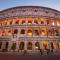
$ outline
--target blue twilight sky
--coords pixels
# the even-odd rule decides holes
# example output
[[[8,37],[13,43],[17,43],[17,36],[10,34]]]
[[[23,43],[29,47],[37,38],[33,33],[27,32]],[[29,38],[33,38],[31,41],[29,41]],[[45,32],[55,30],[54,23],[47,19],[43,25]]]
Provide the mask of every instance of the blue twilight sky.
[[[25,5],[30,6],[28,5],[33,6],[40,6],[49,7],[60,11],[60,0],[0,0],[0,11],[5,9],[17,6],[27,6]]]

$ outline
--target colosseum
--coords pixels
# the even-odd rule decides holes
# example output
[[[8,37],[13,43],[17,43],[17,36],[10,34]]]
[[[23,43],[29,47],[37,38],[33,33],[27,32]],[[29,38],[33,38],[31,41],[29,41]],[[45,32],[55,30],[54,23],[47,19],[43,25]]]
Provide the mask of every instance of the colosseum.
[[[55,52],[60,52],[60,11],[58,11],[54,9],[45,7],[37,6],[17,6],[19,7],[14,7],[6,9],[2,11],[0,11],[0,52],[24,52],[22,51],[33,52],[31,53],[36,52],[38,52],[42,50],[44,52],[48,51],[47,50]]]

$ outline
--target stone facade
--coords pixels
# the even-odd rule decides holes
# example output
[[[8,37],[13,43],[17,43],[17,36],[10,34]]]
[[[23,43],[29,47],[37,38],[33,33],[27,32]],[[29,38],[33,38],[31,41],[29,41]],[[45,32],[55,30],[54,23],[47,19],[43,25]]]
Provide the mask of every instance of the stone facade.
[[[37,6],[19,6],[21,7],[16,7],[8,9],[1,11],[0,12],[0,51],[15,51],[19,52],[17,51],[21,52],[25,50],[34,52],[35,50],[36,52],[41,50],[40,49],[44,50],[42,51],[48,50],[46,49],[53,50],[55,53],[57,50],[57,53],[60,49],[60,11],[59,11],[49,8]]]

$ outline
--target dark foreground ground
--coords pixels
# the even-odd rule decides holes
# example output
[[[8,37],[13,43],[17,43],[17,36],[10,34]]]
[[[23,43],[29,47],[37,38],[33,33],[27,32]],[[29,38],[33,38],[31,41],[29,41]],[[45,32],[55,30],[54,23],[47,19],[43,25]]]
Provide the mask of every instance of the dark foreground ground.
[[[32,55],[27,55],[29,54],[25,55],[21,55],[17,53],[0,53],[0,60],[60,60],[60,54],[55,54],[43,55],[38,54]]]

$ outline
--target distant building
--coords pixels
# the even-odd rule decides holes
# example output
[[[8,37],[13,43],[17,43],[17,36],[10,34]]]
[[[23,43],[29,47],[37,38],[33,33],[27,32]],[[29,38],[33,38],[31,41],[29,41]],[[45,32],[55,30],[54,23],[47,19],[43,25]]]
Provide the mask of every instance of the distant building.
[[[44,52],[46,49],[53,50],[55,52],[60,50],[60,11],[59,11],[49,8],[38,6],[18,6],[20,7],[15,7],[11,8],[1,11],[0,12],[0,51],[17,51],[21,52],[22,51],[27,50],[27,52],[35,52],[37,51],[38,52],[41,48]]]

